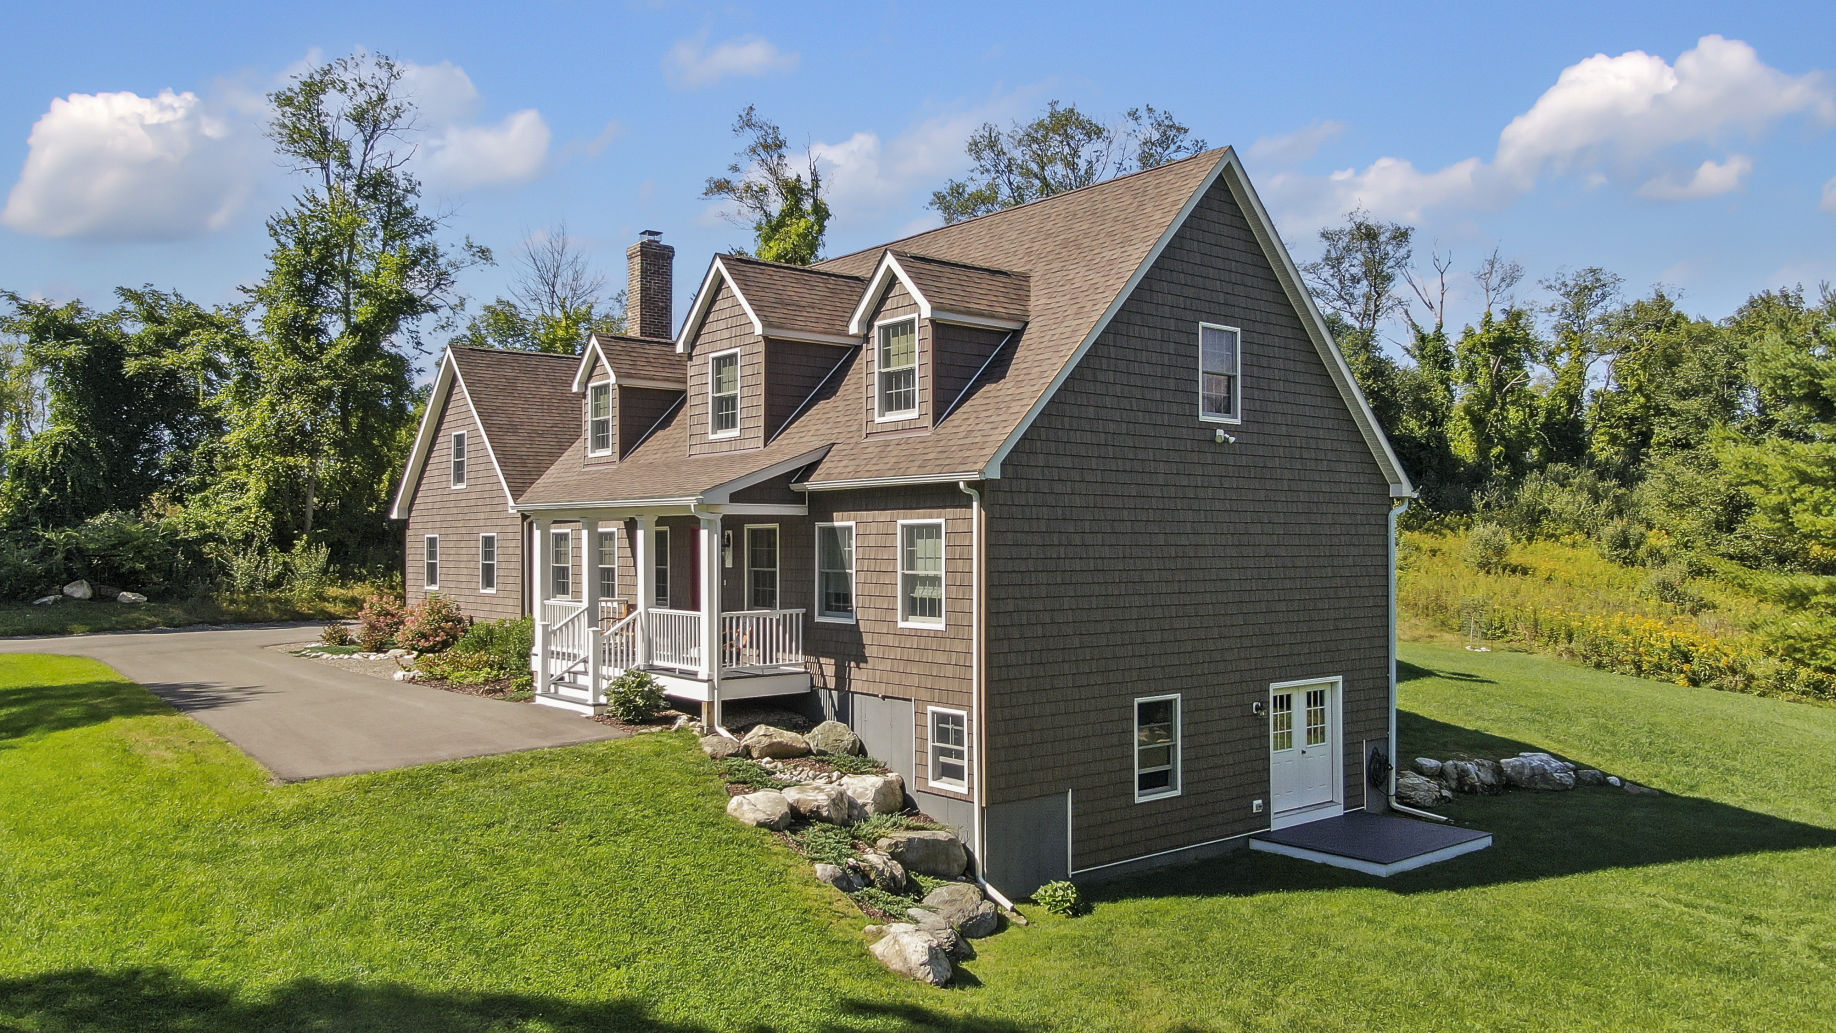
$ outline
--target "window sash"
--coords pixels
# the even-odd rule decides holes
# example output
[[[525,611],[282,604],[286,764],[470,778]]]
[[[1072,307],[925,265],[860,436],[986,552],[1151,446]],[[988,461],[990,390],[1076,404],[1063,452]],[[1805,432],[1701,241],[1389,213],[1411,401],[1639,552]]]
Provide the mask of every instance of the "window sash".
[[[737,351],[714,356],[710,360],[709,393],[710,397],[709,428],[712,435],[737,433],[739,426],[739,365],[740,357]]]
[[[748,594],[748,605],[754,609],[778,609],[778,587],[779,563],[778,527],[770,525],[750,526],[746,529],[746,555]]]
[[[915,414],[918,408],[916,319],[882,325],[879,330],[876,359],[877,375],[877,415],[881,417],[906,416]]]
[[[617,539],[615,533],[601,532],[597,541],[596,567],[600,598],[605,599],[615,598],[617,594]]]
[[[901,525],[900,595],[901,599],[900,620],[905,623],[926,624],[942,624],[944,615],[943,598],[943,554],[944,526],[942,522],[927,522]]]
[[[481,591],[496,591],[497,555],[497,534],[481,534],[479,540],[479,587]]]
[[[1241,333],[1235,329],[1201,323],[1199,331],[1199,386],[1201,415],[1221,419],[1235,419],[1239,416],[1240,362]]]
[[[852,620],[855,616],[854,591],[854,527],[845,525],[819,525],[816,530],[818,579],[817,590],[817,613],[819,617]]]
[[[654,532],[653,542],[654,546],[653,575],[654,606],[668,608],[670,599],[670,531],[666,528],[657,528]]]
[[[439,535],[426,535],[424,539],[424,588],[432,590],[439,588]]]
[[[967,789],[969,762],[966,714],[933,707],[930,712],[929,781],[934,784],[959,789]]]
[[[611,385],[606,383],[589,385],[589,453],[604,454],[611,450]]]
[[[1180,699],[1176,696],[1136,700],[1135,705],[1135,742],[1136,796],[1138,800],[1177,794],[1180,789]]]
[[[451,465],[451,486],[457,488],[465,487],[467,482],[467,433],[462,431],[452,434],[450,442],[452,450]]]
[[[571,599],[573,595],[572,570],[573,566],[572,545],[573,533],[569,530],[559,530],[550,532],[550,599]]]

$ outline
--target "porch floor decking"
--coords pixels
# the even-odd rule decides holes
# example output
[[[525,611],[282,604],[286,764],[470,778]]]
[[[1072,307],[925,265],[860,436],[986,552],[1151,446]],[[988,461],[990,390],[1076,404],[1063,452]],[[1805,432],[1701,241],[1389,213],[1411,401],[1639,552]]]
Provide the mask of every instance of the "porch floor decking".
[[[1250,848],[1326,864],[1384,877],[1492,846],[1492,834],[1388,814],[1350,811],[1332,817],[1252,835]]]

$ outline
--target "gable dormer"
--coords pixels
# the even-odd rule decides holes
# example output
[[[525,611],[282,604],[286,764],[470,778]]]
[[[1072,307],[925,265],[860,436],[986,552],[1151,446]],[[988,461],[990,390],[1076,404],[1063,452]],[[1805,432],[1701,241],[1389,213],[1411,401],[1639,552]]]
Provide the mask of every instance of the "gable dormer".
[[[866,426],[868,434],[926,430],[936,425],[1005,340],[1027,323],[1031,284],[1025,274],[968,265],[889,250],[883,255],[850,317],[849,331],[866,335]]]
[[[682,399],[686,383],[681,361],[667,342],[594,333],[590,335],[573,386],[579,400],[584,463],[589,466],[614,464],[625,455]]]
[[[723,255],[714,258],[677,343],[677,351],[687,360],[687,444],[689,455],[762,448],[794,417],[812,392],[861,341],[846,331],[847,317],[864,281],[858,277],[756,260],[745,256]]]

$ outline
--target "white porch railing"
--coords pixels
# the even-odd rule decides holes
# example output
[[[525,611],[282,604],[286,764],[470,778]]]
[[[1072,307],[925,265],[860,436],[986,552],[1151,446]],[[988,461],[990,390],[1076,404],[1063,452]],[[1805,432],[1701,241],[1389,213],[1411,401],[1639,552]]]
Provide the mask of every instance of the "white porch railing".
[[[573,661],[585,658],[588,652],[588,631],[587,608],[584,604],[566,600],[548,600],[543,603],[543,619],[547,625],[548,634],[547,645],[551,657]]]
[[[754,610],[722,614],[722,666],[727,670],[801,666],[804,662],[802,634],[805,610]]]
[[[637,666],[639,621],[640,614],[634,612],[613,624],[602,636],[600,664],[608,674],[626,670]]]
[[[627,600],[614,598],[600,599],[598,616],[601,629],[608,631],[616,624],[635,612]]]
[[[702,615],[699,611],[652,609],[646,611],[649,615],[650,662],[654,665],[692,672],[700,670]]]

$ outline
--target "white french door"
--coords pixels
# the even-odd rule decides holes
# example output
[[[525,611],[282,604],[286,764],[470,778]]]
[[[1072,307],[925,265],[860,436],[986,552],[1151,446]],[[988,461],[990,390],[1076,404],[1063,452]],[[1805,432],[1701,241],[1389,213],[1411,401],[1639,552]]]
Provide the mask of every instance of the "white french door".
[[[1339,684],[1337,679],[1307,682],[1277,683],[1270,688],[1269,725],[1271,768],[1271,824],[1276,827],[1325,816],[1340,809]]]

